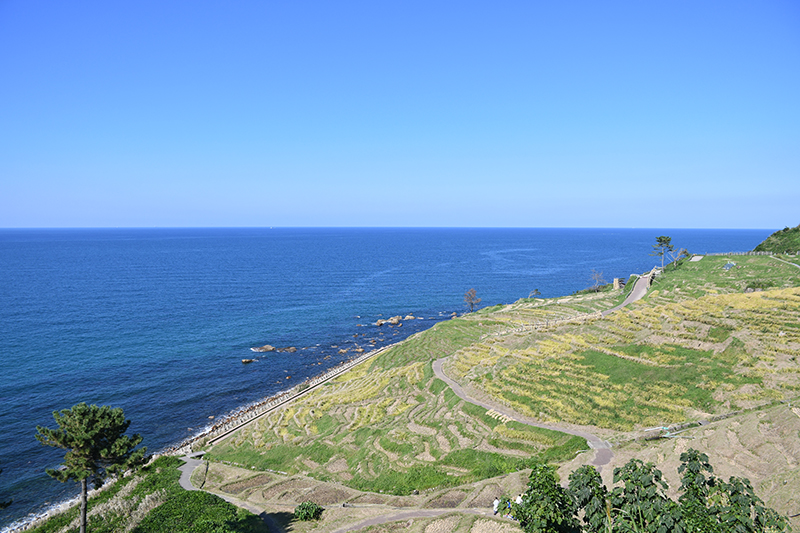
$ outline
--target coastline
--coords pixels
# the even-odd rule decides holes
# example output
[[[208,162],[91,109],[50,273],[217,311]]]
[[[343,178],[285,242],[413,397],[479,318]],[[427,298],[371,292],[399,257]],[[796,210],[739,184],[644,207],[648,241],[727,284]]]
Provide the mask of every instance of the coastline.
[[[199,430],[191,436],[171,445],[166,446],[151,454],[149,462],[165,455],[180,456],[193,452],[192,446],[205,439],[210,439],[209,443],[223,438],[276,409],[302,396],[328,381],[345,373],[357,366],[416,335],[431,328],[436,324],[453,316],[443,314],[440,320],[431,319],[425,323],[425,327],[396,342],[388,344],[341,362],[315,376],[311,376],[290,388],[277,393],[243,405],[215,418],[215,422]],[[70,509],[80,503],[80,496],[76,496],[55,503],[40,511],[26,515],[0,529],[0,533],[19,533],[37,527],[49,519]],[[109,480],[99,489],[91,489],[88,494],[90,498],[113,485],[115,480]]]

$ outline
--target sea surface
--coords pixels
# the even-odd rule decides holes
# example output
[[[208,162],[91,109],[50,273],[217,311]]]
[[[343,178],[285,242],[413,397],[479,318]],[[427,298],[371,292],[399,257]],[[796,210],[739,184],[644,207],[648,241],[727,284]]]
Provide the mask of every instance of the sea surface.
[[[661,260],[649,255],[658,235],[670,235],[675,246],[696,253],[750,250],[770,234],[771,230],[569,229],[335,229],[247,228],[243,229],[122,229],[0,230],[0,501],[14,500],[0,515],[0,527],[5,527],[77,494],[77,483],[62,484],[48,477],[43,469],[57,466],[64,452],[41,446],[34,438],[36,425],[55,427],[51,412],[83,402],[122,407],[132,423],[129,432],[141,433],[148,449],[155,452],[201,431],[214,418],[287,388],[349,358],[337,350],[365,345],[378,334],[376,319],[411,313],[426,319],[409,321],[386,336],[385,345],[464,310],[464,292],[474,287],[483,306],[512,302],[538,289],[544,298],[564,295],[591,286],[590,270],[602,271],[607,280],[649,270]],[[297,346],[298,352],[255,354],[249,348],[267,343],[277,347]],[[240,359],[253,357],[259,361],[244,366]]]

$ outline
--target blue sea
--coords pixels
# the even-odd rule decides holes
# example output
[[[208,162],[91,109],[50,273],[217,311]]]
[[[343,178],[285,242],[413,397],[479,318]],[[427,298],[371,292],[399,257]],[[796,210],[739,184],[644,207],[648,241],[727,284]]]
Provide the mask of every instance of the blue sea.
[[[602,271],[607,280],[649,270],[660,260],[649,255],[656,236],[671,235],[673,244],[695,253],[750,250],[772,232],[767,230],[591,229],[349,229],[250,228],[242,229],[0,229],[0,469],[0,501],[14,500],[0,515],[1,528],[77,494],[77,483],[61,484],[45,475],[44,469],[59,464],[63,451],[42,447],[34,438],[36,425],[55,427],[51,412],[83,402],[122,407],[132,422],[129,432],[141,433],[148,449],[155,452],[199,432],[211,420],[248,403],[275,394],[348,358],[337,351],[378,338],[377,318],[413,313],[426,319],[407,322],[385,338],[384,345],[464,310],[464,291],[474,287],[484,306],[515,301],[537,288],[545,298],[563,295],[591,286],[590,270]],[[298,347],[298,352],[253,354],[251,346]],[[240,359],[258,357],[254,364],[243,365]]]

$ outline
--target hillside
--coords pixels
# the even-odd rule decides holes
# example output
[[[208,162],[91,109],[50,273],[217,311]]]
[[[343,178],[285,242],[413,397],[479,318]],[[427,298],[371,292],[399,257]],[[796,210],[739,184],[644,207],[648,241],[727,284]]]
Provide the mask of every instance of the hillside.
[[[777,231],[772,234],[755,248],[754,251],[758,251],[778,253],[796,253],[800,252],[800,225],[793,228],[786,227],[782,230]]]
[[[800,410],[793,406],[800,389],[800,266],[771,256],[697,256],[670,267],[654,281],[645,298],[603,317],[625,297],[619,290],[549,299],[529,299],[485,309],[437,324],[249,424],[208,449],[206,467],[194,470],[193,484],[261,514],[284,531],[330,533],[387,522],[368,531],[514,531],[514,525],[496,523],[488,510],[494,497],[524,491],[529,466],[536,460],[560,464],[562,480],[580,464],[598,464],[607,487],[612,485],[612,471],[633,457],[656,462],[674,490],[680,483],[675,469],[681,452],[691,446],[707,453],[720,476],[748,476],[762,499],[784,515],[798,513],[800,486]],[[292,520],[293,507],[308,499],[327,506],[321,522],[303,523]],[[614,445],[609,450],[600,445],[605,439]]]
[[[693,261],[685,260],[656,280],[646,298],[605,318],[598,314],[620,303],[620,292],[580,295],[548,300],[524,299],[510,305],[485,309],[435,326],[287,407],[270,414],[213,448],[208,455],[214,465],[224,462],[252,470],[281,470],[261,490],[250,488],[251,502],[278,509],[280,498],[262,499],[269,486],[299,479],[306,488],[285,492],[287,504],[320,482],[340,485],[344,502],[382,501],[384,505],[422,505],[435,495],[458,491],[457,507],[476,497],[471,487],[480,480],[524,468],[531,458],[568,462],[585,444],[577,437],[537,429],[507,419],[456,397],[448,386],[432,374],[432,362],[444,358],[444,372],[471,394],[519,414],[572,431],[585,430],[615,442],[614,451],[643,436],[646,428],[699,421],[711,431],[732,412],[748,412],[795,398],[800,387],[800,268],[765,256],[706,257]],[[788,473],[800,464],[800,452],[782,438],[774,445],[783,451]],[[704,451],[721,462],[745,465],[741,452],[728,457],[722,448]],[[787,497],[799,487],[778,486],[774,499],[779,510],[786,513]],[[765,482],[769,473],[754,471],[754,484]],[[581,453],[576,461],[590,463],[596,452]],[[364,496],[373,493],[393,494],[394,500]],[[613,459],[603,473],[608,476],[618,459]]]

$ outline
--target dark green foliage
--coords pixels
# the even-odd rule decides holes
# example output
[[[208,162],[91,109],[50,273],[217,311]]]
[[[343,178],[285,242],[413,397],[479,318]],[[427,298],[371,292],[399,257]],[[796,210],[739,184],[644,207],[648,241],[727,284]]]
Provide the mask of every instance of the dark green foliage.
[[[746,285],[745,290],[750,289],[754,289],[752,290],[758,289],[765,290],[777,286],[777,283],[773,280],[751,280],[753,281],[748,281]]]
[[[662,264],[661,266],[663,270],[664,264],[664,257],[668,252],[672,252],[674,250],[674,246],[671,243],[671,237],[667,236],[658,236],[656,239],[656,243],[653,247],[653,252],[649,255],[661,257]]]
[[[584,530],[591,533],[601,533],[607,531],[610,519],[607,507],[608,491],[603,484],[599,473],[593,466],[585,465],[570,474],[568,491],[572,494],[578,507],[584,510]]]
[[[772,234],[755,248],[754,251],[768,251],[776,253],[795,253],[800,251],[800,225],[793,228],[786,227],[782,230],[777,231]]]
[[[512,514],[519,521],[525,533],[580,533],[580,527],[576,517],[577,507],[575,502],[566,489],[560,486],[553,466],[542,464],[538,464],[533,467],[528,486],[521,505],[514,503],[512,507]]]
[[[133,533],[160,533],[169,531],[171,533],[219,533],[258,532],[267,530],[261,519],[250,513],[238,508],[215,495],[200,491],[186,491],[180,493],[149,513],[133,531]]]
[[[711,498],[715,503],[710,511],[725,528],[724,531],[748,533],[755,533],[785,531],[787,527],[787,520],[772,509],[764,507],[764,502],[757,497],[748,479],[731,477],[727,483],[722,482],[718,483],[718,489],[712,493]]]
[[[37,426],[36,438],[44,445],[57,447],[67,450],[62,468],[46,470],[48,474],[61,482],[88,479],[97,487],[101,485],[106,475],[125,471],[130,468],[141,464],[146,448],[134,450],[142,440],[141,434],[130,436],[124,435],[131,422],[125,419],[122,409],[80,403],[72,408],[53,412],[53,416],[59,427],[54,429]]]
[[[634,458],[622,467],[614,469],[614,483],[623,483],[611,492],[611,512],[614,523],[614,531],[644,533],[680,532],[684,531],[679,505],[666,496],[667,484],[662,478],[662,473],[651,463],[645,463]]]
[[[563,489],[558,483],[554,467],[539,464],[534,466],[529,485],[521,505],[512,504],[512,515],[519,519],[525,532],[652,533],[777,533],[789,531],[787,519],[768,507],[756,496],[748,479],[732,478],[726,483],[713,477],[707,455],[691,449],[681,455],[682,464],[678,470],[682,477],[681,494],[676,503],[665,495],[668,487],[659,470],[652,464],[633,459],[623,466],[614,470],[614,481],[617,485],[610,494],[604,485],[598,471],[592,466],[582,466],[570,475],[568,489]],[[583,530],[576,518],[579,511],[583,512]]]
[[[720,531],[720,525],[709,513],[707,502],[710,491],[716,484],[713,475],[713,468],[708,461],[708,456],[693,449],[686,451],[680,457],[682,463],[677,472],[682,473],[681,486],[682,494],[679,499],[687,531],[699,531],[711,533]]]
[[[81,533],[85,532],[87,521],[87,502],[88,482],[97,487],[101,486],[107,475],[119,473],[141,466],[147,448],[136,449],[143,439],[138,433],[132,436],[124,435],[131,422],[126,420],[122,409],[80,403],[69,409],[52,412],[59,429],[53,429],[37,426],[36,438],[44,445],[56,447],[67,450],[61,467],[57,469],[46,469],[47,474],[62,482],[73,480],[81,482]]]
[[[324,508],[312,501],[306,501],[297,506],[294,511],[294,517],[298,520],[303,521],[318,520],[321,518]]]

